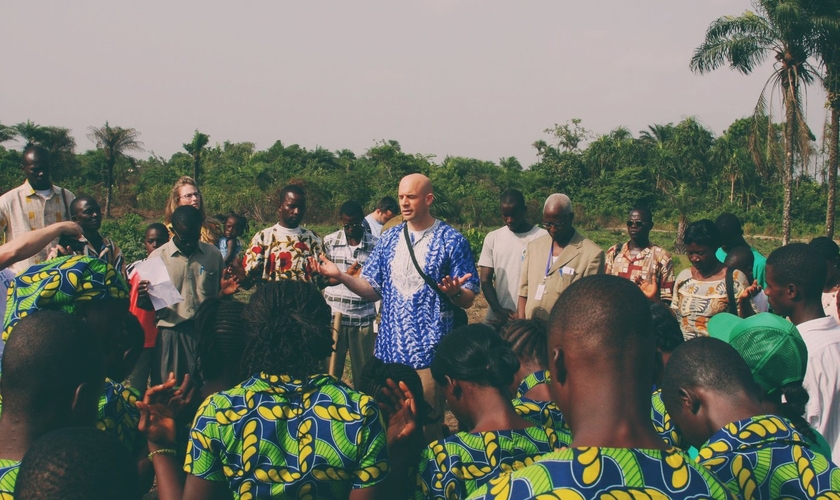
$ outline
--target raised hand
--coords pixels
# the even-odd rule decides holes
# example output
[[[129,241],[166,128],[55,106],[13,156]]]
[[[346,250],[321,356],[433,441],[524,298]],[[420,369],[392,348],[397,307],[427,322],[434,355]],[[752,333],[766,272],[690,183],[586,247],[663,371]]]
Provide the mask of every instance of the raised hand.
[[[342,273],[339,268],[324,255],[322,253],[318,258],[312,257],[308,257],[308,263],[313,272],[328,278],[338,279]]]
[[[650,300],[656,300],[659,296],[659,286],[657,282],[653,280],[642,280],[641,276],[637,276],[634,281],[638,285],[640,289],[646,297]]]
[[[416,401],[410,390],[404,382],[396,383],[391,379],[386,380],[387,387],[382,388],[383,395],[389,399],[390,404],[379,404],[388,423],[386,437],[389,447],[406,442],[417,429],[416,414]]]
[[[455,277],[445,276],[438,285],[440,290],[450,298],[458,295],[461,291],[461,287],[472,277],[472,273],[468,273],[461,277]]]
[[[745,300],[750,299],[755,296],[763,290],[756,280],[751,285],[746,288],[742,290],[738,297],[738,300]]]
[[[229,266],[224,269],[220,283],[220,294],[224,296],[228,296],[233,294],[238,291],[240,286],[239,279],[234,273],[232,268]]]

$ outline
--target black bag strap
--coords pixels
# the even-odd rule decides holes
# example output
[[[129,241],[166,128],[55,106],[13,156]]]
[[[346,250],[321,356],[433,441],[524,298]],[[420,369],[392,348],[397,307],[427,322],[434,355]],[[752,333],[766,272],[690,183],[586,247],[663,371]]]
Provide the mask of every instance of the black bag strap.
[[[429,286],[444,299],[449,300],[449,299],[439,288],[437,283],[429,276],[420,267],[413,250],[413,245],[410,239],[407,223],[405,223],[403,232],[409,252],[411,259],[416,270],[427,284]]]
[[[727,295],[729,312],[734,315],[738,316],[738,309],[737,304],[735,300],[734,289],[734,282],[733,278],[734,272],[734,268],[728,267],[726,271],[725,279],[725,283]]]

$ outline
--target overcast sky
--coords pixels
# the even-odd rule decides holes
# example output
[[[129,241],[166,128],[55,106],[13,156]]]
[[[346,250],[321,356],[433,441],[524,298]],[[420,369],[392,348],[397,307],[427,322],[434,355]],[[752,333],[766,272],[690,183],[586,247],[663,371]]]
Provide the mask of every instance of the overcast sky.
[[[517,156],[525,166],[536,160],[532,145],[547,127],[579,117],[595,133],[605,133],[623,124],[636,135],[649,124],[675,122],[693,115],[719,135],[734,119],[750,114],[772,67],[768,65],[746,77],[725,67],[706,75],[695,75],[687,68],[693,49],[702,42],[707,25],[722,14],[739,14],[750,7],[749,0],[608,0],[586,1],[511,0],[251,1],[29,1],[5,2],[0,9],[0,44],[4,51],[4,69],[0,84],[0,122],[7,125],[25,121],[71,128],[80,152],[93,146],[85,136],[88,127],[105,123],[138,129],[147,151],[168,157],[191,139],[196,128],[210,135],[212,143],[254,141],[258,149],[268,149],[276,140],[309,148],[350,149],[361,155],[378,140],[395,139],[410,153],[465,156],[497,161],[500,157]],[[809,121],[813,130],[822,132],[824,93],[814,88],[808,93]]]

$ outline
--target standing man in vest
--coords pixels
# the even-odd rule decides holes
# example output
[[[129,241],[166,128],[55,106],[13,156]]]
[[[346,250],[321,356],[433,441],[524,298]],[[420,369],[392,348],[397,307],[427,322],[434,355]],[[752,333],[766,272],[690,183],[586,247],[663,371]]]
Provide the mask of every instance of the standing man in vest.
[[[424,398],[432,407],[435,415],[443,416],[443,393],[432,377],[430,368],[436,347],[440,340],[453,329],[457,310],[470,308],[480,288],[475,265],[468,240],[455,229],[431,215],[430,210],[434,197],[430,180],[422,174],[411,174],[401,179],[398,198],[404,221],[393,231],[386,231],[367,260],[360,277],[352,277],[324,257],[319,263],[312,259],[312,264],[323,276],[337,280],[366,301],[382,300],[382,312],[380,329],[375,344],[375,356],[385,362],[406,364],[417,370],[423,384]],[[437,424],[426,425],[426,438],[432,440],[441,437],[441,430]],[[418,271],[418,265],[428,280],[438,284],[434,289]]]
[[[70,221],[69,207],[75,196],[69,190],[53,185],[50,179],[50,162],[48,150],[38,145],[30,144],[23,150],[22,170],[26,180],[22,185],[7,192],[0,199],[0,231],[4,231],[6,243],[30,231],[43,228],[57,222]],[[12,268],[13,272],[17,273],[46,259],[49,249],[58,241],[56,240],[34,256],[16,263]]]

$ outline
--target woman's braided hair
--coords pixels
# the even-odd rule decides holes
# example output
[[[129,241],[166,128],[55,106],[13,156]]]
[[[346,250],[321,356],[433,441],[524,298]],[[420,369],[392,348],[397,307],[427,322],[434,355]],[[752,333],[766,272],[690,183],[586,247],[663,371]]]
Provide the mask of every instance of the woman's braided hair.
[[[333,340],[330,322],[331,310],[314,284],[293,280],[282,280],[264,284],[258,287],[243,313],[247,328],[247,340],[242,361],[243,367],[250,375],[262,372],[273,374],[285,374],[297,379],[302,379],[320,371],[325,360],[333,351]]]

